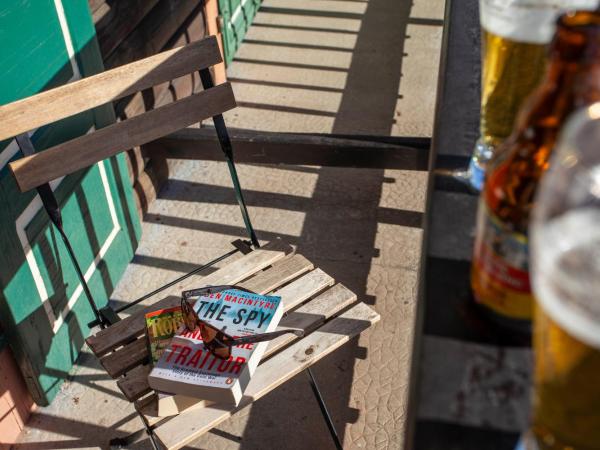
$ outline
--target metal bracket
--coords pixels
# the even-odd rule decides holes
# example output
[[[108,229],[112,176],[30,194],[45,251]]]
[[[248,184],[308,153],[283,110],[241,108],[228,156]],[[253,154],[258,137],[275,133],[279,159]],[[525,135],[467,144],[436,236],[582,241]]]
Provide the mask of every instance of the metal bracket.
[[[103,321],[109,326],[121,320],[120,318],[113,309],[109,306],[106,306],[99,309],[99,312],[101,316]]]
[[[248,254],[253,251],[253,249],[251,245],[252,243],[251,242],[247,240],[238,239],[230,243],[243,254]]]

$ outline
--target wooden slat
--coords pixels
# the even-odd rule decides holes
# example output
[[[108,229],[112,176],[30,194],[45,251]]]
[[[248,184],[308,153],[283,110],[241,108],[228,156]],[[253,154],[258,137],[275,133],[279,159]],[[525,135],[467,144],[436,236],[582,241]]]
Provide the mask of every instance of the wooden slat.
[[[230,137],[236,151],[236,161],[253,164],[295,164],[346,167],[377,168],[411,170],[427,170],[429,154],[428,139],[408,137],[396,137],[383,140],[378,137],[335,135],[322,135],[306,133],[288,133],[230,129]],[[181,130],[151,143],[145,150],[150,157],[154,151],[165,153],[170,159],[214,160],[222,160],[222,155],[213,129],[207,128]]]
[[[91,12],[93,13],[97,10],[102,7],[106,0],[88,0],[89,7]]]
[[[151,365],[140,365],[128,372],[126,377],[122,377],[117,381],[117,385],[127,400],[134,401],[140,398],[147,393],[151,391],[151,389],[148,384],[147,377],[151,369]]]
[[[265,362],[254,375],[243,397],[238,406],[234,408],[221,404],[214,405],[199,409],[190,410],[156,426],[154,430],[155,434],[165,447],[169,449],[178,449],[197,438],[223,421],[242,408],[257,400],[283,383],[329,354],[354,337],[364,331],[379,320],[380,316],[364,303],[360,303],[345,313],[332,320],[310,335]]]
[[[122,99],[114,103],[115,114],[122,119],[134,116],[146,111],[180,99],[192,94],[200,84],[199,75],[196,71],[189,74],[170,81],[154,85],[152,89],[148,89]],[[179,35],[173,45],[169,44],[172,48],[186,45],[191,42],[203,39],[205,33],[202,12],[198,11],[189,24],[186,23],[184,28],[176,33]],[[220,81],[215,78],[215,84],[220,84],[227,80]],[[138,59],[148,55],[144,55],[134,59]]]
[[[303,277],[296,280],[277,291],[273,294],[280,296],[284,306],[284,312],[294,308],[326,287],[334,285],[334,279],[319,268],[318,268]]]
[[[38,94],[0,107],[0,141],[106,103],[145,89],[157,84],[221,62],[217,41],[213,36],[181,47],[174,49],[89,77]]]
[[[265,294],[275,288],[311,269],[314,266],[307,259],[300,255],[294,255],[276,262],[273,266],[251,278],[252,283],[248,282],[252,290],[260,294]],[[131,369],[146,362],[149,355],[146,339],[143,337],[136,341],[127,345],[104,357],[100,361],[107,372],[111,377],[115,378],[125,373]]]
[[[101,364],[107,372],[112,378],[116,378],[144,362],[148,357],[148,347],[146,339],[142,337],[130,344],[115,352],[111,353],[100,359]]]
[[[181,30],[187,19],[197,10],[202,10],[198,0],[160,0],[157,4],[109,57],[104,61],[107,68],[111,68],[158,53],[165,48],[176,33]]]
[[[288,311],[333,284],[334,280],[320,269],[316,269],[301,277],[275,293],[281,296],[284,307],[284,311]],[[127,399],[133,401],[150,392],[150,388],[147,382],[147,378],[150,368],[147,366],[140,366],[128,373],[127,376],[118,380],[117,384]],[[293,313],[287,318],[283,319],[282,326],[284,326],[292,315]]]
[[[277,262],[273,266],[251,278],[252,290],[260,294],[265,294],[289,280],[295,278],[313,268],[313,264],[301,255],[293,255]],[[104,357],[100,360],[105,369],[111,377],[115,378],[125,373],[131,369],[146,362],[149,355],[146,339],[143,337],[136,341],[126,345],[122,348]]]
[[[277,240],[271,242],[231,263],[200,279],[195,279],[195,287],[224,284],[234,284],[248,277],[279,260],[292,251],[292,246]],[[144,316],[147,312],[176,305],[180,301],[179,297],[170,296],[118,322],[86,339],[87,344],[97,357],[102,356],[117,347],[128,341],[141,335],[145,330],[145,323]]]
[[[127,149],[144,144],[163,135],[188,126],[199,121],[216,115],[235,107],[235,100],[229,83],[225,83],[208,90],[193,95],[122,122],[117,123],[51,148],[45,151],[11,162],[10,167],[22,192],[32,189],[42,184],[84,168]]]
[[[281,320],[278,329],[303,329],[307,335],[314,330],[332,316],[356,301],[357,295],[341,284],[338,284],[334,286],[289,314]],[[279,337],[271,341],[265,353],[264,357],[270,356],[298,338],[294,335],[288,334]]]
[[[314,268],[313,264],[302,255],[296,254],[276,263],[277,264],[257,274],[253,277],[239,284],[242,287],[261,294],[265,294],[306,272]]]

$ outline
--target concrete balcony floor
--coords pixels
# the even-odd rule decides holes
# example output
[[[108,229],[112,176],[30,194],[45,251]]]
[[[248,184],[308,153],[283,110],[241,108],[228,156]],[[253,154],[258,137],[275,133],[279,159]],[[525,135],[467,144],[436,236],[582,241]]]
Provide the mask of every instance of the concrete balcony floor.
[[[298,251],[358,294],[359,299],[371,304],[383,316],[380,323],[318,364],[314,370],[346,448],[401,448],[403,443],[423,219],[427,173],[414,171],[334,168],[330,167],[239,165],[240,178],[259,239],[265,241],[279,237],[297,246]],[[228,72],[240,107],[225,116],[230,127],[258,130],[404,136],[431,136],[444,4],[443,0],[315,0],[300,2],[292,0],[266,0]],[[229,242],[245,234],[224,162],[181,161],[170,163],[170,179],[144,217],[143,234],[137,253],[112,297],[115,305],[132,299],[231,249]],[[114,381],[108,378],[90,353],[85,350],[71,377],[51,406],[37,409],[15,449],[106,448],[109,439],[139,430],[142,424],[129,403],[122,399]],[[334,448],[304,374],[299,375],[195,442],[188,448],[225,449],[322,449]],[[136,443],[134,448],[150,448],[147,440]],[[192,278],[184,287],[197,286]]]

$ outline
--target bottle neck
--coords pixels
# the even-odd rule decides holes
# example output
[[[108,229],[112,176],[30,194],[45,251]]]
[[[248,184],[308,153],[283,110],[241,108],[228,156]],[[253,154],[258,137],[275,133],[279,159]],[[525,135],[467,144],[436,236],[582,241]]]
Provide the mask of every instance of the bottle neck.
[[[584,41],[575,43],[566,41],[559,33],[552,47],[548,66],[545,77],[537,91],[531,98],[529,106],[519,119],[518,126],[519,134],[531,134],[531,127],[550,129],[558,129],[570,113],[574,110],[600,100],[600,26],[587,31]]]
[[[559,22],[555,38],[550,48],[550,55],[545,77],[539,87],[529,99],[518,119],[514,132],[491,163],[492,169],[486,182],[485,196],[486,202],[500,219],[512,224],[515,230],[526,233],[529,221],[529,213],[533,200],[537,183],[546,169],[560,129],[569,114],[575,109],[600,99],[600,13],[577,13],[570,16],[563,16]],[[580,20],[575,25],[564,22],[573,18],[583,19],[596,18],[597,22]]]

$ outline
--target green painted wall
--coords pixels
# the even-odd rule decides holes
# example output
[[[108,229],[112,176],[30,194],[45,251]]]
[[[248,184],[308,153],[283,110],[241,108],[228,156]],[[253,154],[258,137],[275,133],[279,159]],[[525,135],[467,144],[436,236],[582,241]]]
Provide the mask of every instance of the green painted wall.
[[[237,50],[240,45],[260,6],[261,0],[218,0],[219,12],[223,19],[224,27],[222,31],[224,48],[225,60],[227,65],[231,63]]]
[[[34,398],[38,404],[47,404],[55,395],[63,380],[67,377],[89,331],[86,324],[94,318],[60,237],[48,221],[35,192],[20,193],[7,167],[7,163],[22,156],[14,141],[0,142],[0,321]],[[88,3],[84,0],[3,0],[0,5],[0,104],[4,104],[103,70]],[[66,232],[70,237],[82,267],[89,277],[89,284],[100,306],[104,305],[134,253],[141,232],[123,154],[52,183],[62,208]],[[110,105],[63,120],[35,131],[32,138],[38,151],[113,122],[115,117]]]

